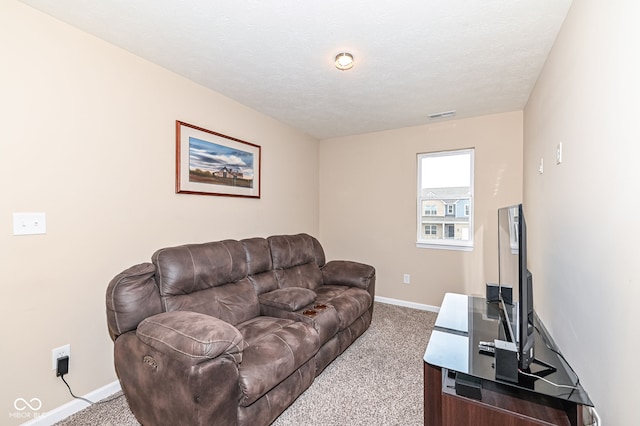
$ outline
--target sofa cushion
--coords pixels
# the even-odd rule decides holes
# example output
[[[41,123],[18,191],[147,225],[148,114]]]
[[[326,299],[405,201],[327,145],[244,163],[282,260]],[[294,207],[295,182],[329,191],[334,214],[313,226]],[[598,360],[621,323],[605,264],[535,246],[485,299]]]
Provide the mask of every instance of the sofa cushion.
[[[267,238],[270,247],[273,264],[273,269],[284,269],[309,263],[315,263],[315,254],[313,241],[310,235],[302,234],[296,235],[286,235],[272,236]]]
[[[246,252],[248,271],[249,278],[257,293],[260,294],[274,290],[278,288],[278,284],[274,273],[270,248],[267,240],[263,238],[250,238],[241,240]]]
[[[254,288],[257,294],[260,294],[278,289],[278,283],[277,278],[274,271],[267,271],[259,274],[251,275],[248,277]]]
[[[298,234],[296,235],[286,235],[272,236],[266,239],[268,240],[273,262],[273,267],[279,288],[296,287],[300,287],[314,289],[322,285],[322,275],[318,261],[324,263],[324,255],[319,244],[314,238],[306,234]]]
[[[187,294],[241,280],[247,276],[247,268],[246,255],[243,245],[237,241],[227,240],[227,241],[198,244],[192,244],[161,249],[154,253],[152,260],[157,269],[157,279],[160,293],[166,306],[166,310],[170,310],[172,296]]]
[[[316,375],[316,358],[314,357],[298,369],[295,373],[291,375],[249,406],[241,406],[237,407],[237,426],[246,426],[269,425],[300,395],[311,385]],[[303,421],[299,425],[304,426]]]
[[[152,260],[157,270],[156,278],[165,311],[186,310],[207,314],[229,322],[234,325],[259,315],[260,310],[258,300],[252,285],[247,279],[248,268],[244,246],[237,240],[224,240],[226,241],[198,244],[193,244],[161,249],[154,253]]]
[[[264,305],[292,312],[300,309],[314,302],[316,298],[316,294],[314,291],[304,288],[291,287],[279,289],[260,295],[259,298],[260,303]]]
[[[241,241],[246,253],[248,271],[248,275],[252,275],[272,270],[272,261],[271,254],[268,242],[265,238],[248,238]]]
[[[315,302],[321,304],[330,304],[335,308],[339,321],[339,329],[343,330],[348,327],[358,318],[368,310],[372,303],[372,296],[365,290],[354,287],[348,287],[337,285],[324,285],[316,290],[318,296]]]
[[[274,271],[278,284],[279,288],[300,287],[314,290],[322,285],[322,274],[318,266],[314,263],[309,263],[301,265]]]
[[[238,325],[238,329],[247,344],[243,352],[243,359],[239,367],[239,383],[241,392],[240,405],[245,407],[251,404],[290,375],[314,356],[320,346],[320,341],[317,331],[311,326],[304,323],[287,319],[260,316]]]
[[[247,278],[237,282],[224,285],[183,295],[175,295],[170,300],[170,305],[172,312],[176,310],[198,312],[218,318],[231,324],[235,325],[260,315],[260,307],[258,298],[253,287]]]

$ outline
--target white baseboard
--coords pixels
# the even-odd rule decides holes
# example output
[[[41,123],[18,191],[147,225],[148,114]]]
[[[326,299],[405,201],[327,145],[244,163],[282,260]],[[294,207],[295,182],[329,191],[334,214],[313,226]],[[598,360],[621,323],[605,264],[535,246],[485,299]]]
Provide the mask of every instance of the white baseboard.
[[[23,424],[23,426],[49,426],[66,418],[77,412],[86,408],[90,405],[81,399],[75,399],[48,412],[43,413],[31,420]],[[121,387],[119,381],[115,381],[89,393],[82,396],[87,399],[96,402],[120,391]]]
[[[375,296],[374,300],[378,302],[400,306],[407,307],[415,309],[429,311],[438,313],[441,307],[405,301],[379,296]]]

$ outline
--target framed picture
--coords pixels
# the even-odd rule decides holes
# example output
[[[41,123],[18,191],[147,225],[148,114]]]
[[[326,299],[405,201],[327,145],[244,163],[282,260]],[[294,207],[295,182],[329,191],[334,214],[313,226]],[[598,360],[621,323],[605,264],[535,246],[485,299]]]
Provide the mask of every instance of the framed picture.
[[[180,193],[240,197],[260,198],[260,189],[261,147],[257,145],[176,120],[176,192]]]

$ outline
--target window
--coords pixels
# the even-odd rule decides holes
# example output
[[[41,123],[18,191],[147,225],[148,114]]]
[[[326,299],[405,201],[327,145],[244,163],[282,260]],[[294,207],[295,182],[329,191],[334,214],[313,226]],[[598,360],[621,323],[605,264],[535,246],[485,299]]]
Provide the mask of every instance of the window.
[[[425,225],[424,230],[424,234],[430,236],[434,235],[433,236],[437,235],[437,226],[435,225]]]
[[[425,206],[424,213],[425,216],[433,216],[437,215],[437,207],[434,205],[429,205],[429,204]]]
[[[460,150],[418,154],[417,159],[417,168],[418,172],[417,181],[417,247],[440,248],[464,250],[473,250],[473,175],[474,153],[473,149]]]

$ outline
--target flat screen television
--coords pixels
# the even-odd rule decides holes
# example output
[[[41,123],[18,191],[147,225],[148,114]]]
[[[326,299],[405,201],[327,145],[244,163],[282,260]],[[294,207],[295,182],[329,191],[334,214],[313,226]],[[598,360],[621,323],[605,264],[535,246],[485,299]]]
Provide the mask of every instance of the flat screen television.
[[[498,209],[498,219],[499,273],[500,297],[499,302],[504,313],[506,334],[508,340],[515,343],[518,351],[518,368],[528,372],[530,364],[534,361],[534,317],[532,283],[532,275],[527,268],[527,234],[526,223],[522,204],[502,208]],[[504,301],[502,286],[512,287],[512,301]]]

